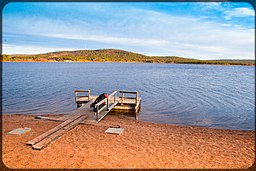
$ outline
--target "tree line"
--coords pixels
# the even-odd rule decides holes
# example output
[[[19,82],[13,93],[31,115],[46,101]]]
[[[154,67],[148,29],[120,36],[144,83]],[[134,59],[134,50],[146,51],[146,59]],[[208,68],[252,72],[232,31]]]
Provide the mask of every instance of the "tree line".
[[[63,51],[46,53],[42,54],[32,55],[2,55],[2,62],[30,62],[28,61],[36,62],[72,62],[70,61],[77,62],[134,62],[155,63],[165,63],[188,64],[204,64],[227,65],[255,65],[255,60],[200,60],[188,58],[173,56],[147,56],[142,54],[125,51],[121,50],[113,49],[100,49],[98,50],[89,50],[67,51]]]

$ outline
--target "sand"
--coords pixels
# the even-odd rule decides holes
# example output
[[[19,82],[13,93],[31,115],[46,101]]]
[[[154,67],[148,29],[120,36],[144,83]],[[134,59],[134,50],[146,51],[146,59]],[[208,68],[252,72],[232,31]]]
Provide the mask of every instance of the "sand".
[[[192,169],[199,168],[247,168],[252,166],[254,162],[255,148],[255,131],[239,131],[207,128],[186,126],[177,126],[165,124],[158,124],[143,122],[135,123],[134,120],[122,115],[108,115],[97,125],[83,125],[81,124],[65,134],[42,150],[34,150],[30,147],[25,145],[27,141],[34,138],[60,123],[60,122],[37,120],[31,115],[2,115],[3,127],[2,160],[6,167],[11,168],[28,168],[32,169],[36,168],[71,168],[75,169],[84,168],[177,168],[188,168]],[[104,132],[110,125],[120,125],[124,130],[123,134],[119,135],[105,134]],[[31,131],[21,135],[7,135],[7,132],[20,127],[31,127]]]

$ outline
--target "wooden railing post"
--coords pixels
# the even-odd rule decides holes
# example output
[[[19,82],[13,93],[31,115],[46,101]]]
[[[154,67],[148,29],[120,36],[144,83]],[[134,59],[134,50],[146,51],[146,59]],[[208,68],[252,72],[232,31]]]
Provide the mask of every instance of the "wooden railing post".
[[[121,96],[121,105],[123,105],[124,93],[122,91]]]
[[[77,99],[77,93],[75,89],[74,93],[75,99],[75,103]]]
[[[116,101],[116,94],[115,92],[114,99],[114,104]]]
[[[96,109],[96,121],[98,121],[99,117],[99,106],[97,106]]]
[[[138,102],[138,90],[136,93],[136,99],[135,106],[137,106]]]
[[[107,99],[107,110],[109,110],[109,96]]]
[[[90,100],[90,90],[88,90],[88,100]]]
[[[87,97],[89,102],[90,98],[90,90],[74,90],[75,100],[76,103],[78,99],[79,101],[79,98]],[[79,96],[78,93],[87,93],[87,96],[83,95],[84,96]]]

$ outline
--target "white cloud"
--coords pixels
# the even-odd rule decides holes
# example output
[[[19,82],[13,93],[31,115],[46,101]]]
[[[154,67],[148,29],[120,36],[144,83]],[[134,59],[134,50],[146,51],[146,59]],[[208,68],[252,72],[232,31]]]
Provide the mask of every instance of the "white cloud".
[[[73,41],[78,40],[91,41],[95,44],[100,44],[102,48],[111,47],[116,48],[120,48],[137,52],[149,55],[172,55],[205,59],[231,58],[250,59],[254,59],[254,32],[244,28],[242,29],[214,22],[208,22],[192,17],[188,17],[174,16],[149,10],[127,9],[130,13],[119,13],[109,20],[103,21],[89,21],[85,19],[77,20],[60,20],[35,17],[24,17],[22,18],[10,16],[3,18],[3,33],[15,34],[38,35],[46,37],[57,38],[63,39],[63,41]],[[51,48],[41,49],[28,43],[26,46],[33,47],[29,51],[35,53],[51,50]],[[12,52],[21,53],[25,51],[22,47],[10,47],[4,52]],[[57,46],[52,48],[52,52],[58,50]],[[69,49],[76,49],[74,46]]]
[[[222,10],[221,2],[210,2],[208,3],[204,2],[202,3],[198,3],[202,8],[204,10],[212,10],[210,9],[218,10]]]
[[[246,8],[242,7],[240,8],[235,8],[232,10],[224,11],[225,17],[227,19],[231,19],[233,17],[243,17],[254,16],[255,14],[254,9]]]
[[[2,47],[2,53],[5,54],[37,54],[50,52],[61,51],[67,51],[78,50],[80,49],[64,48],[53,48],[37,46],[16,45],[8,44],[3,44]]]
[[[146,38],[142,39],[134,38],[118,37],[103,35],[98,35],[76,34],[53,34],[49,33],[51,34],[41,34],[44,36],[59,38],[66,39],[83,40],[87,40],[101,42],[109,43],[126,44],[131,44],[139,46],[149,46],[160,45],[164,45],[168,43],[168,41],[164,40],[150,39]]]

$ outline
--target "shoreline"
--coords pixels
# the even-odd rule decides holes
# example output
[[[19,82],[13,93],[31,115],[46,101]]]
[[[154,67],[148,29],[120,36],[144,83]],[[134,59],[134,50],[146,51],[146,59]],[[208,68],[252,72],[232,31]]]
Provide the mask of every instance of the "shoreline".
[[[132,62],[126,61],[128,62],[122,61],[71,61],[53,61],[2,61],[2,63],[127,63],[144,64],[174,64],[183,65],[181,64],[190,65],[188,64],[195,65],[205,65],[222,66],[255,66],[255,64],[211,64],[195,63],[172,63],[150,62]]]
[[[149,168],[191,168],[189,169],[202,168],[224,168],[228,169],[233,168],[247,168],[252,166],[254,162],[255,148],[255,131],[228,130],[215,128],[209,128],[190,126],[185,126],[162,124],[140,121],[136,124],[134,120],[122,115],[107,115],[98,125],[81,124],[69,131],[40,151],[34,150],[24,144],[25,143],[61,123],[59,122],[33,119],[35,115],[17,114],[2,114],[2,120],[3,128],[2,133],[3,137],[2,152],[2,159],[4,164],[10,168],[89,168],[93,169],[98,168]],[[110,125],[120,125],[125,131],[120,135],[105,134],[104,132]],[[6,135],[6,133],[20,127],[30,127],[31,131],[21,135]],[[50,115],[53,116],[62,116],[60,115]]]
[[[256,134],[256,130],[246,129],[232,129],[216,127],[207,127],[203,126],[189,125],[175,124],[167,123],[148,121],[139,120],[139,122],[145,123],[152,124],[162,125],[182,127],[188,127],[188,128],[192,127],[206,129],[226,130],[229,131],[240,131],[251,132],[255,132]],[[68,112],[66,113],[61,113],[53,114],[49,113],[39,114],[12,114],[6,113],[2,114],[2,116],[7,115],[12,115],[17,116],[15,115],[28,116],[38,116],[53,117],[57,117],[67,115],[70,113]],[[134,120],[134,117],[131,117],[124,114],[125,115],[120,115],[126,118],[130,120]],[[109,113],[108,115],[117,116],[121,114],[113,114]]]

